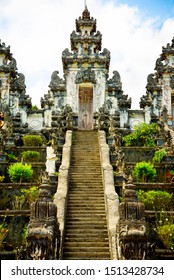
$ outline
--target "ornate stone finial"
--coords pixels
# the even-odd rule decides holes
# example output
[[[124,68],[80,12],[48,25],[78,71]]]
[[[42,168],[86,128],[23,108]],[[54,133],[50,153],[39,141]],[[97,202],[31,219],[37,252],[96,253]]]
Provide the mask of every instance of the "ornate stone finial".
[[[146,258],[147,250],[147,245],[146,226],[144,214],[144,204],[138,201],[137,194],[134,189],[134,185],[130,183],[125,188],[123,197],[123,201],[119,207],[119,221],[117,229],[118,235],[118,251],[119,259],[136,260],[141,260]]]
[[[86,1],[85,2],[85,9],[82,14],[82,19],[85,20],[90,20],[90,13],[87,8]]]
[[[29,259],[38,260],[44,260],[59,259],[59,241],[60,237],[59,226],[57,222],[57,206],[53,203],[51,195],[50,186],[44,182],[39,188],[39,194],[37,199],[31,206],[31,212],[30,221],[28,226],[27,237],[27,250]]]

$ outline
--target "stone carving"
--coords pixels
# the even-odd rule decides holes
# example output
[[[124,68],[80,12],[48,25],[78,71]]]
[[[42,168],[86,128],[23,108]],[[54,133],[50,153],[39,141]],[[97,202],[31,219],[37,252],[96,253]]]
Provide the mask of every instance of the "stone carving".
[[[62,53],[62,57],[65,57],[73,55],[72,54],[67,47]]]
[[[128,99],[128,95],[123,95],[119,98],[121,99],[118,99],[118,103],[119,109],[125,110],[126,109],[130,109],[131,107],[131,98]]]
[[[151,89],[157,86],[158,82],[156,77],[155,74],[149,74],[147,78],[147,84],[146,88],[149,89]]]
[[[85,82],[90,82],[94,84],[96,83],[95,74],[94,70],[93,72],[90,68],[86,69],[83,69],[77,72],[76,78],[75,82],[78,84]]]
[[[51,197],[51,193],[49,185],[45,181],[40,187],[39,194],[37,199],[31,206],[31,212],[30,221],[28,226],[27,237],[27,250],[28,258],[34,260],[50,260],[59,259],[59,243],[60,237],[59,226],[57,222],[57,208],[53,201]]]
[[[113,75],[112,80],[111,78],[108,82],[109,86],[113,85],[111,86],[117,88],[121,89],[122,87],[121,79],[120,75],[118,71],[113,71]]]
[[[3,41],[2,44],[0,39],[0,53],[10,53],[10,46],[6,47],[6,45]]]
[[[16,60],[12,57],[10,62],[8,66],[10,71],[16,71],[17,69],[17,64]]]
[[[16,78],[12,80],[11,85],[11,90],[15,92],[15,91],[24,92],[25,92],[26,87],[25,82],[25,77],[22,73],[18,73]]]
[[[99,130],[103,130],[107,131],[108,129],[109,121],[109,117],[108,112],[105,111],[105,106],[104,106],[100,108],[99,107],[98,120],[98,128]]]
[[[159,73],[165,72],[164,71],[165,67],[162,61],[164,60],[160,57],[160,58],[157,59],[156,62],[155,70]]]
[[[120,260],[141,260],[146,259],[147,251],[147,246],[146,225],[144,215],[144,204],[139,202],[138,203],[137,194],[134,189],[133,191],[134,185],[128,184],[125,189],[123,196],[123,201],[119,207],[119,221],[117,229],[118,239],[118,255]]]
[[[151,94],[146,94],[148,95],[143,95],[140,99],[140,108],[145,108],[147,105],[148,107],[152,106],[152,99],[150,95]]]
[[[49,86],[52,91],[56,91],[59,90],[60,85],[63,84],[64,84],[64,83],[63,79],[60,78],[58,74],[60,73],[58,71],[54,71],[51,76],[51,81],[49,85]]]
[[[48,108],[50,109],[54,104],[54,99],[51,93],[49,91],[48,94],[44,94],[44,98],[41,97],[41,108],[49,109]]]

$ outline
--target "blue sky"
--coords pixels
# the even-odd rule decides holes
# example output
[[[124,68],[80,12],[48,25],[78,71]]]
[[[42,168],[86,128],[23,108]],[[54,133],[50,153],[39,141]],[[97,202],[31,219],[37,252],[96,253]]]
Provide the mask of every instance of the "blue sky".
[[[171,42],[174,35],[174,0],[148,0],[144,1],[138,0],[87,0],[87,5],[92,17],[97,18],[97,28],[102,34],[102,48],[107,48],[111,53],[110,74],[110,78],[114,69],[120,72],[124,93],[129,95],[132,99],[132,107],[138,109],[139,105],[140,97],[146,93],[145,88],[148,74],[153,73],[156,61],[162,51],[162,47]],[[7,44],[11,46],[11,51],[15,59],[17,60],[18,72],[24,74],[26,78],[27,93],[32,97],[33,104],[39,105],[41,96],[47,93],[51,75],[53,71],[58,70],[61,76],[63,76],[61,56],[62,52],[65,48],[70,48],[70,34],[75,28],[75,21],[82,13],[84,9],[84,0],[0,0],[0,39]]]

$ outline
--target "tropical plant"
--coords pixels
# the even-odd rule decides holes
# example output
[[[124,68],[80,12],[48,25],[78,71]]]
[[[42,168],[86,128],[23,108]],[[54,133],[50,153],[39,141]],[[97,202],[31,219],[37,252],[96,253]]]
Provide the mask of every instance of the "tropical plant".
[[[23,141],[25,146],[41,146],[43,141],[42,137],[38,135],[26,135],[22,137]]]
[[[156,175],[156,170],[152,164],[148,162],[143,161],[141,162],[136,163],[136,164],[132,172],[132,175],[134,179],[138,182],[146,182],[153,181]]]
[[[165,148],[161,148],[163,149],[160,149],[156,151],[155,152],[153,159],[152,157],[152,162],[155,163],[161,163],[163,159],[166,155],[166,153],[167,153]]]
[[[157,131],[157,126],[156,124],[152,124],[140,123],[134,127],[134,131],[131,133],[123,137],[123,144],[124,142],[126,146],[150,146],[148,147],[156,146],[154,136]]]
[[[148,210],[161,211],[165,211],[170,210],[171,202],[172,204],[172,199],[173,195],[165,191],[157,190],[146,191],[140,190],[137,192],[138,198],[138,200],[144,203],[146,209]]]
[[[10,165],[8,169],[8,173],[11,181],[14,182],[20,182],[20,183],[24,181],[28,181],[32,178],[33,172],[32,166],[29,164],[15,163],[11,165]]]
[[[27,151],[22,152],[22,157],[24,161],[32,162],[37,161],[38,161],[40,157],[40,153],[36,151],[29,150]]]

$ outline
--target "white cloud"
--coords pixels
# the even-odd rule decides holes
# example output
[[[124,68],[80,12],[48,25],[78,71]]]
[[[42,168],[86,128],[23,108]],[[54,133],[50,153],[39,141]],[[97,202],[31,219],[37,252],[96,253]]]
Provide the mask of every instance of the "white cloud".
[[[68,47],[70,50],[70,34],[75,28],[75,19],[82,15],[84,8],[83,1],[79,0],[10,0],[0,0],[1,9],[0,12],[0,34],[2,40],[11,45],[11,51],[16,59],[18,67],[18,71],[23,73],[26,78],[27,92],[32,98],[33,104],[39,104],[40,97],[47,93],[51,74],[54,70],[58,70],[62,75],[62,68],[61,55],[63,50]],[[127,5],[114,5],[114,1],[88,0],[87,2],[89,10],[92,16],[97,19],[97,29],[101,31],[103,40],[102,48],[107,47],[111,52],[111,60],[110,69],[111,77],[113,69],[119,71],[121,76],[124,93],[132,97],[132,108],[139,107],[140,97],[145,94],[145,90],[147,75],[154,72],[155,63],[162,50],[162,46],[172,41],[174,26],[174,19],[167,20],[159,26],[158,18],[147,18],[135,7],[130,7]]]

